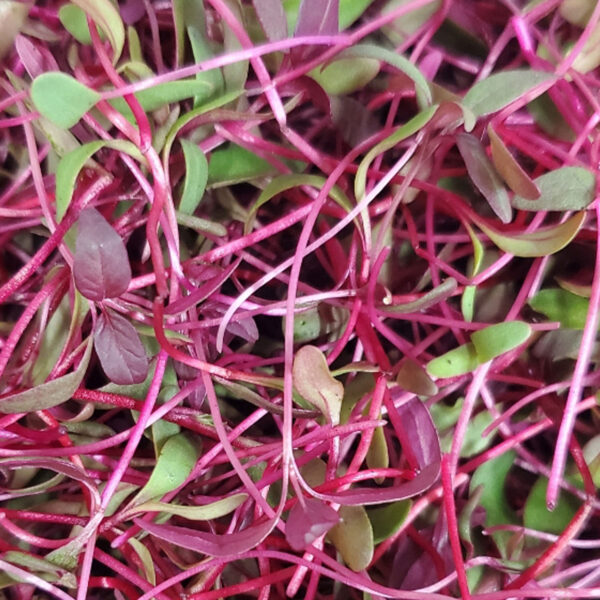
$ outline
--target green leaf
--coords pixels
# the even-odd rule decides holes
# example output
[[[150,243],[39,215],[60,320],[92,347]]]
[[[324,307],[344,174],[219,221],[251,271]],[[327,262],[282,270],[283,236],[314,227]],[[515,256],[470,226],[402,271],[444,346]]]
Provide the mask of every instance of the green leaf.
[[[198,28],[193,26],[188,26],[187,31],[195,63],[199,63],[210,58],[214,55],[208,43]],[[210,97],[223,92],[225,85],[222,69],[218,68],[207,70],[196,73],[196,80],[207,84],[212,91]],[[199,106],[203,100],[203,96],[194,96],[194,107]]]
[[[491,228],[481,222],[476,223],[495,244],[502,250],[515,256],[524,257],[540,257],[555,253],[567,246],[574,238],[583,224],[586,214],[583,210],[563,223],[539,229],[531,233],[518,233],[514,234],[504,233]]]
[[[152,473],[148,481],[132,501],[137,505],[162,496],[176,489],[183,484],[196,464],[197,456],[196,446],[183,434],[178,434],[168,439],[163,445]]]
[[[552,73],[528,69],[502,71],[492,75],[472,86],[463,99],[463,104],[472,111],[475,116],[479,117],[496,112],[507,106],[540,84],[554,80],[556,76]]]
[[[179,205],[179,211],[190,216],[194,213],[204,194],[208,177],[208,163],[202,150],[195,144],[185,139],[180,139],[180,143],[183,149],[185,162],[185,172],[186,174],[181,199]]]
[[[324,355],[316,346],[307,345],[299,349],[294,358],[292,375],[295,388],[302,397],[322,412],[331,424],[335,425],[339,424],[341,407],[344,391],[343,384],[335,379],[331,374]]]
[[[506,183],[515,194],[519,194],[529,200],[534,200],[540,197],[540,190],[518,163],[500,138],[489,123],[487,130],[490,141],[492,161],[496,169]]]
[[[68,3],[62,6],[59,10],[58,15],[60,21],[63,26],[79,43],[91,46],[92,42],[86,16],[86,12],[74,4]],[[96,28],[102,39],[106,39],[104,33],[97,27]]]
[[[477,488],[481,486],[481,495],[480,504],[486,511],[485,525],[489,527],[514,523],[517,518],[508,503],[504,489],[507,476],[514,463],[516,453],[512,450],[494,459],[486,461],[476,469],[470,483],[470,494],[474,494]],[[511,534],[507,532],[500,531],[492,535],[504,555],[507,541]]]
[[[36,109],[45,117],[60,127],[67,129],[75,125],[85,113],[93,107],[101,98],[100,94],[84,85],[69,75],[59,72],[47,72],[34,79],[31,88],[31,97]]]
[[[312,70],[309,74],[329,95],[342,95],[349,94],[362,89],[377,75],[380,69],[380,61],[370,58],[344,58],[342,54],[342,58],[325,65]]]
[[[430,361],[426,366],[427,372],[432,376],[439,378],[447,378],[465,374],[474,370],[481,364],[476,352],[473,344],[469,343],[460,346]]]
[[[135,94],[143,109],[147,112],[151,112],[167,104],[179,102],[188,98],[193,97],[199,102],[203,102],[209,99],[213,94],[215,90],[209,82],[204,80],[190,79],[183,79],[159,84],[140,91]]]
[[[562,327],[569,329],[581,330],[585,327],[589,306],[589,299],[574,294],[561,288],[551,288],[542,290],[529,300],[529,305],[536,311],[546,316],[549,320],[560,322]]]
[[[19,393],[13,395],[0,400],[0,412],[7,414],[25,413],[48,409],[68,401],[82,382],[90,359],[92,347],[92,338],[88,338],[85,352],[76,370],[68,374]]]
[[[229,144],[228,146],[217,149],[211,153],[208,170],[208,185],[221,187],[229,184],[239,183],[274,173],[274,167],[265,160],[255,154],[236,144]]]
[[[363,506],[341,506],[339,510],[340,522],[330,530],[327,535],[341,555],[345,563],[355,572],[363,571],[370,563],[373,557],[374,549],[373,529],[366,510]]]
[[[584,168],[572,166],[566,166],[547,173],[535,179],[535,183],[539,189],[541,194],[535,201],[525,197],[515,196],[512,202],[514,207],[521,210],[538,211],[558,211],[583,210],[593,202],[595,194],[596,178],[590,170]]]
[[[344,56],[349,57],[360,57],[376,59],[385,62],[401,71],[412,80],[415,85],[415,90],[418,103],[422,110],[432,104],[432,95],[431,90],[427,81],[419,69],[411,62],[400,54],[377,45],[365,44],[358,44],[344,52]]]
[[[125,39],[125,29],[118,10],[110,0],[72,0],[72,2],[86,12],[105,34],[113,50],[113,64],[116,64],[121,55]]]
[[[203,0],[173,0],[172,5],[173,19],[177,42],[177,64],[180,65],[184,63],[185,38],[186,31],[189,32],[189,28],[193,29],[197,32],[202,32],[206,30],[206,20]]]
[[[479,360],[484,363],[523,344],[530,336],[532,331],[530,325],[521,321],[510,321],[489,326],[473,333],[471,339],[476,351]]]
[[[413,502],[408,499],[395,502],[379,507],[367,509],[367,514],[373,530],[373,538],[374,544],[378,544],[383,541],[395,535],[402,525],[408,515]]]
[[[212,520],[227,515],[243,503],[249,496],[245,493],[239,493],[214,502],[200,506],[185,506],[159,502],[146,502],[136,506],[128,512],[128,516],[139,513],[156,512],[179,516],[191,520]]]
[[[105,147],[109,147],[119,151],[124,152],[143,163],[145,163],[145,159],[136,146],[132,143],[125,140],[107,140],[90,142],[73,150],[67,154],[60,160],[56,172],[56,214],[57,222],[60,222],[67,210],[72,198],[77,178],[82,169],[95,153]]]
[[[553,138],[569,142],[573,142],[576,136],[573,130],[565,119],[548,93],[545,93],[528,103],[527,108],[537,124],[543,131]]]
[[[365,194],[367,173],[370,166],[374,159],[380,154],[396,146],[402,141],[422,129],[431,119],[437,110],[437,106],[433,106],[425,109],[395,131],[385,139],[380,142],[367,153],[361,162],[356,172],[354,188],[356,200],[361,201]]]
[[[552,512],[548,510],[546,504],[546,495],[548,483],[548,479],[544,477],[539,477],[530,492],[525,505],[523,515],[523,523],[525,527],[536,530],[558,535],[562,534],[577,511],[581,503],[575,496],[564,491],[561,494],[556,506]]]

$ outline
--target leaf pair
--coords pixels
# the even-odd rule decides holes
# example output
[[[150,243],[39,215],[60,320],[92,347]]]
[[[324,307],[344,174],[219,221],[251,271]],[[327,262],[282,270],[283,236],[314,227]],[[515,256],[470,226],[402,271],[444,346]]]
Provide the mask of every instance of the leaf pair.
[[[95,208],[87,208],[81,212],[78,222],[78,229],[73,266],[73,272],[76,288],[88,299],[97,302],[118,297],[126,291],[131,280],[131,270],[126,249],[122,239],[103,216]],[[143,382],[148,372],[148,362],[144,348],[134,327],[126,318],[115,312],[103,308],[94,329],[94,346],[102,367],[106,374],[114,383],[126,385]]]

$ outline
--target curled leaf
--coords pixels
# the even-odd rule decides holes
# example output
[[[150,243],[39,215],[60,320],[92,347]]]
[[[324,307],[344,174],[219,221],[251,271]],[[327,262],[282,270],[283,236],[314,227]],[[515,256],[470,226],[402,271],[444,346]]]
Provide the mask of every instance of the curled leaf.
[[[186,506],[160,502],[144,502],[127,511],[130,514],[150,512],[159,512],[182,517],[189,520],[212,520],[227,515],[243,503],[249,497],[244,493],[240,493],[200,506]]]
[[[500,249],[515,256],[524,257],[540,257],[555,253],[567,246],[575,237],[582,226],[586,215],[584,210],[560,224],[542,228],[530,233],[503,233],[479,222],[479,226]]]
[[[100,316],[94,330],[94,346],[103,370],[109,379],[114,383],[122,385],[129,385],[143,382],[148,372],[148,361],[145,350],[133,325],[123,316],[115,312],[103,311]]]
[[[299,349],[294,359],[293,366],[293,378],[294,386],[300,395],[323,413],[330,422],[335,425],[339,423],[341,406],[344,393],[343,384],[335,379],[331,374],[324,355],[317,347],[308,345]]]
[[[126,249],[122,239],[103,216],[95,208],[87,208],[79,215],[77,237],[73,268],[73,273],[76,287],[84,297],[97,302],[109,298],[118,297],[126,291],[131,280],[131,270]]]
[[[337,512],[327,504],[322,501],[315,498],[306,498],[302,503],[299,501],[293,506],[286,522],[286,528],[285,532],[286,538],[291,547],[296,551],[304,550],[320,537],[325,534],[334,526],[339,522],[340,518]]]

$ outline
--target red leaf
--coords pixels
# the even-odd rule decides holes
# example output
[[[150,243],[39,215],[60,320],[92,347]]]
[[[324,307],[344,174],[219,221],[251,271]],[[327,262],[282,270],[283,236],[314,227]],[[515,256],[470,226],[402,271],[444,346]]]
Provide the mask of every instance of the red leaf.
[[[287,21],[281,0],[253,0],[254,7],[261,25],[269,41],[275,41],[287,38]]]
[[[309,546],[317,539],[326,533],[339,522],[339,515],[334,509],[320,500],[313,498],[308,498],[304,500],[304,506],[299,502],[293,506],[286,522],[286,528],[285,532],[286,538],[293,550],[300,551]]]
[[[86,208],[80,215],[78,221],[78,229],[74,259],[73,272],[76,288],[87,298],[94,301],[101,301],[107,298],[118,297],[126,291],[131,280],[131,270],[126,249],[123,241],[106,219],[95,208]]]
[[[140,527],[152,535],[175,545],[215,557],[236,556],[245,552],[255,547],[266,538],[275,526],[275,521],[267,521],[247,528],[239,532],[221,535],[214,534],[183,527],[157,524],[135,518],[134,522]]]
[[[112,312],[103,312],[97,321],[94,332],[94,346],[104,372],[111,381],[120,385],[126,385],[144,382],[148,372],[148,361],[145,350],[133,325],[122,315]]]

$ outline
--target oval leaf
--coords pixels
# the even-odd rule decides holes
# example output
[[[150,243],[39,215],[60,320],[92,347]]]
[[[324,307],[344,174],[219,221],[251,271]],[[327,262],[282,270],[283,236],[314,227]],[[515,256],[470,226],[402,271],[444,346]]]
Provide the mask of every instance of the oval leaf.
[[[474,345],[470,343],[460,346],[432,360],[426,365],[426,369],[429,374],[435,377],[442,378],[454,377],[468,373],[476,369],[480,363]]]
[[[183,484],[195,466],[198,454],[195,445],[183,434],[178,434],[169,438],[162,447],[158,456],[156,464],[148,481],[132,501],[137,504],[161,497],[167,493],[176,489]]]
[[[59,72],[49,72],[41,75],[34,80],[31,87],[31,97],[36,109],[46,118],[62,128],[68,129],[75,125],[85,113],[93,107],[101,98],[100,94],[84,85],[69,75]]]
[[[471,339],[479,359],[482,363],[486,362],[524,343],[530,336],[532,331],[530,325],[521,321],[512,321],[495,324],[473,333]]]
[[[490,141],[493,164],[500,175],[513,192],[529,200],[534,200],[540,197],[540,190],[518,163],[504,144],[502,140],[489,124],[487,130]]]
[[[316,540],[325,534],[334,526],[339,522],[340,518],[337,512],[330,506],[322,501],[315,498],[304,499],[304,505],[299,501],[293,506],[287,519],[285,531],[286,539],[294,551],[301,551],[308,547]]]
[[[324,355],[317,347],[308,345],[301,348],[296,354],[293,364],[293,378],[294,386],[300,395],[323,413],[330,422],[335,425],[339,424],[341,406],[344,393],[343,384],[335,379],[331,374]]]
[[[354,571],[358,572],[367,568],[373,557],[374,549],[373,530],[365,508],[361,506],[342,506],[339,512],[340,522],[329,532],[328,537],[341,555],[345,563]]]
[[[438,388],[422,366],[414,360],[408,358],[401,366],[396,377],[396,383],[405,390],[409,391],[421,396],[430,396],[434,395],[438,392]]]
[[[530,306],[536,311],[543,314],[551,321],[559,321],[563,328],[581,330],[585,327],[589,306],[589,300],[560,288],[543,289],[535,295],[529,302]]]
[[[73,267],[73,273],[76,287],[82,295],[89,299],[97,302],[109,298],[118,297],[126,291],[131,280],[131,270],[126,249],[122,239],[103,216],[95,208],[87,208],[79,215],[77,236]]]
[[[458,134],[456,140],[459,151],[464,161],[470,178],[486,199],[494,212],[504,224],[510,222],[512,218],[512,212],[508,195],[498,174],[489,160],[481,143],[475,136],[468,134]]]
[[[566,166],[547,173],[535,179],[535,184],[540,191],[540,195],[534,202],[523,194],[513,197],[512,204],[516,209],[534,211],[556,211],[583,210],[593,202],[595,193],[596,181],[594,174],[587,169],[573,166]]]
[[[208,504],[199,506],[186,506],[160,502],[145,502],[134,507],[128,514],[151,512],[159,512],[182,517],[189,520],[212,520],[227,515],[241,505],[249,496],[245,493],[238,493],[226,498],[212,502]]]
[[[87,344],[85,352],[76,370],[71,373],[39,385],[33,388],[0,400],[0,412],[11,414],[32,412],[51,408],[69,400],[82,382],[90,359],[92,346],[90,338]]]
[[[555,79],[555,75],[551,73],[529,69],[503,71],[492,75],[472,86],[463,99],[463,104],[477,117],[493,113],[505,107],[540,84]]]
[[[581,211],[563,223],[539,229],[531,233],[518,233],[512,235],[495,230],[482,223],[477,224],[500,249],[515,256],[524,257],[540,257],[555,253],[567,246],[577,234],[585,219],[585,211]]]
[[[96,324],[94,332],[94,346],[104,372],[113,383],[124,385],[140,383],[144,381],[148,372],[148,361],[145,350],[133,325],[124,317],[117,313],[105,311],[101,314]]]
[[[204,194],[208,177],[208,163],[204,154],[200,148],[195,144],[185,139],[181,139],[180,143],[183,148],[186,174],[181,198],[179,206],[179,211],[190,216],[194,213]]]

